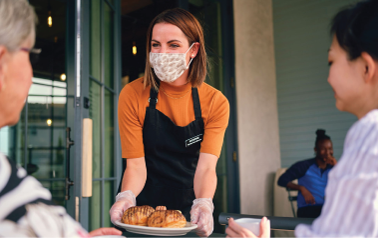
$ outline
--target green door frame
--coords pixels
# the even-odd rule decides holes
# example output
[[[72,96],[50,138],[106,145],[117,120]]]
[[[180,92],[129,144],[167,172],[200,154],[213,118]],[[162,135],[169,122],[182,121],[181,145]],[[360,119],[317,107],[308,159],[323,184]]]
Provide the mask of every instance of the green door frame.
[[[81,140],[82,122],[83,118],[89,118],[89,110],[83,107],[84,98],[89,98],[89,90],[90,68],[89,64],[90,60],[90,49],[89,45],[90,39],[90,0],[76,0],[76,18],[77,22],[80,22],[80,29],[78,32],[80,35],[80,53],[81,61],[80,65],[81,69],[80,70],[76,64],[76,72],[80,72],[81,82],[80,80],[81,93],[80,97],[76,97],[77,107],[75,115],[75,122],[80,129],[75,131],[75,139]],[[120,91],[121,75],[121,53],[115,49],[121,49],[121,15],[120,11],[121,5],[120,0],[113,0],[113,4],[106,0],[101,0],[102,5],[106,3],[111,7],[114,12],[114,49],[113,60],[114,64],[113,68],[114,72],[114,116],[114,140],[115,144],[114,149],[114,154],[116,158],[121,158],[120,139],[118,128],[118,118],[117,114],[118,102],[118,96]],[[75,193],[79,198],[79,220],[83,227],[87,229],[89,228],[89,198],[83,198],[81,195],[81,182],[79,186],[75,186]],[[117,159],[114,165],[115,176],[114,191],[117,191],[117,185],[119,184],[121,176],[122,161]],[[75,162],[76,166],[75,177],[77,181],[81,181],[81,160]],[[81,146],[78,146],[75,150],[75,154],[80,157],[82,150]],[[101,211],[101,226],[103,226],[103,213],[109,211]],[[104,191],[101,194],[101,200],[104,204]],[[104,48],[104,41],[101,39],[102,52]],[[103,29],[103,16],[101,18],[101,29]],[[102,57],[101,61],[102,67],[104,67],[104,60]],[[103,114],[102,117],[102,131],[104,126]],[[78,20],[78,12],[82,14]],[[73,39],[78,40],[78,34]],[[102,75],[105,70],[102,69]],[[117,194],[113,194],[114,198]],[[76,24],[76,30],[78,27]]]
[[[236,213],[240,213],[240,198],[239,175],[238,145],[237,122],[236,95],[235,72],[235,51],[234,34],[233,0],[220,0],[222,11],[224,15],[222,18],[222,27],[223,25],[222,38],[224,42],[222,46],[224,54],[224,93],[229,100],[230,108],[230,114],[229,123],[225,137],[225,144],[227,149],[226,153],[227,161],[228,185],[227,183],[228,191],[228,206],[229,212]]]
[[[69,176],[74,182],[74,186],[70,186],[70,199],[66,202],[66,207],[68,214],[75,218],[75,197],[77,196],[76,189],[74,193],[74,189],[82,183],[78,180],[77,176],[74,176],[76,167],[73,161],[77,160],[75,156],[76,152],[75,150],[79,147],[80,142],[79,142],[81,138],[77,138],[75,133],[77,130],[81,130],[80,126],[75,118],[77,114],[78,109],[75,104],[76,98],[76,79],[75,75],[76,69],[75,54],[76,50],[75,45],[75,29],[76,31],[75,23],[76,15],[75,11],[76,7],[74,1],[67,1],[66,34],[66,55],[67,89],[67,99],[66,110],[67,114],[66,121],[67,125],[66,126],[71,128],[71,139],[75,141],[75,145],[71,147],[70,154],[71,161],[70,162],[70,172]]]

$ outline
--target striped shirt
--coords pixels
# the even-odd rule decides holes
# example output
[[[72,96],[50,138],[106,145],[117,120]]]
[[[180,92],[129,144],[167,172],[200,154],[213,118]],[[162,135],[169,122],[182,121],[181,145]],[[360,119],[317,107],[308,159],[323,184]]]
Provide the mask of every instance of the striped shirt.
[[[53,205],[51,201],[51,193],[46,189],[32,176],[27,176],[27,172],[23,168],[19,168],[11,161],[7,159],[4,155],[0,153],[0,237],[88,237],[87,232],[82,228],[80,224],[75,221],[68,215],[63,207],[59,206]]]
[[[295,234],[298,237],[378,237],[378,110],[373,110],[354,124],[348,132],[344,145],[344,152],[339,162],[332,170],[329,174],[327,187],[325,193],[325,201],[321,215],[315,220],[311,226],[301,224],[296,227]]]

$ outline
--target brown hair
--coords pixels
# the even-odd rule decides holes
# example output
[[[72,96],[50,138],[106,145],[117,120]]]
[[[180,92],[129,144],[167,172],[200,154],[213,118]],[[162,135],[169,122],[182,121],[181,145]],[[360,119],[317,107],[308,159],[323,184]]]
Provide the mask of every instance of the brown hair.
[[[207,71],[207,57],[205,49],[205,44],[203,30],[198,20],[189,12],[185,10],[178,8],[174,8],[165,11],[156,16],[150,24],[147,32],[146,55],[146,63],[144,79],[144,87],[150,86],[157,89],[156,75],[154,73],[150,65],[149,58],[149,54],[151,50],[151,45],[152,31],[155,24],[160,23],[168,23],[177,26],[184,33],[187,38],[190,45],[195,42],[199,42],[199,50],[196,56],[193,60],[189,69],[188,82],[191,82],[193,87],[200,86],[206,77]]]

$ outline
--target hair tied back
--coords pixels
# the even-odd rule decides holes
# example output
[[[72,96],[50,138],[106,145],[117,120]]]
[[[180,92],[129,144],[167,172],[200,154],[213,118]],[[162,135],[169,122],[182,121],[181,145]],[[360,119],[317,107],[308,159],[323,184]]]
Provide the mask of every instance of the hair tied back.
[[[317,129],[316,134],[318,136],[324,136],[326,131],[323,129]]]

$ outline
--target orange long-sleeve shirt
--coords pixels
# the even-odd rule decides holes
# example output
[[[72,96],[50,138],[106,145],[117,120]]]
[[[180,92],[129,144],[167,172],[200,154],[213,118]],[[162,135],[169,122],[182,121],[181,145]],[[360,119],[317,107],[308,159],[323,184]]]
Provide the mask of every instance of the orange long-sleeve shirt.
[[[144,88],[142,77],[125,86],[120,93],[118,111],[119,125],[123,158],[135,158],[144,157],[143,132],[143,128],[146,110],[149,105],[150,87]],[[204,122],[204,134],[200,152],[212,154],[219,158],[225,131],[227,127],[229,118],[229,104],[227,98],[218,90],[203,82],[198,89],[199,98],[201,106],[202,117]],[[178,126],[185,126],[195,120],[195,116],[193,106],[192,92],[190,83],[177,87],[161,82],[156,109],[167,116]]]

